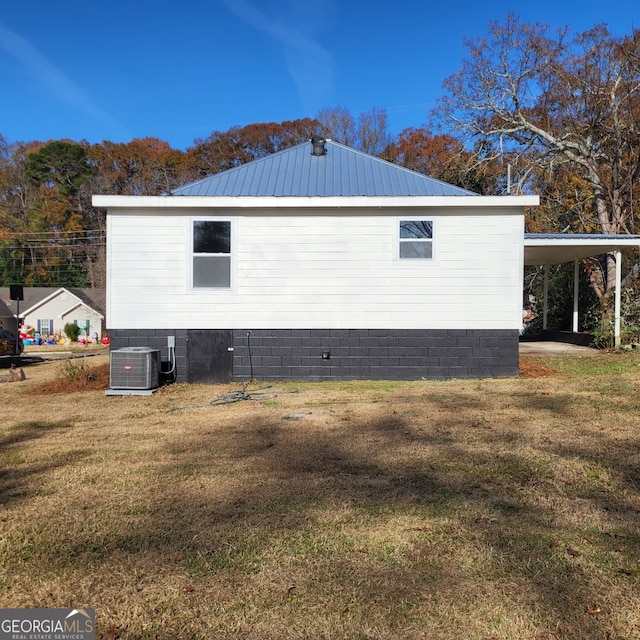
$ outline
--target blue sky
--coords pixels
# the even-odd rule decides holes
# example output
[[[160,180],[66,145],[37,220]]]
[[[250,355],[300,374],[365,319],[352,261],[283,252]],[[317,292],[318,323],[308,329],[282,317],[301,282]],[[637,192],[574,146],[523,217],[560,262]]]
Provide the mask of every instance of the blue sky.
[[[484,3],[467,0],[431,2],[422,0],[183,0],[174,3],[167,0],[112,0],[102,3],[71,0],[55,3],[33,0],[26,2],[6,2],[0,15],[0,132],[9,142],[61,139],[124,142],[149,135],[165,140],[174,148],[185,149],[214,131],[256,122],[281,121],[314,116],[324,107],[346,107],[356,116],[375,107],[387,109],[390,133],[423,125],[441,92],[442,81],[457,70],[465,54],[462,39],[482,37],[490,20],[502,21],[511,10],[524,21],[583,31],[598,23],[607,23],[612,31],[621,36],[640,26],[637,0],[606,2],[591,0],[541,0],[525,3],[497,0]]]

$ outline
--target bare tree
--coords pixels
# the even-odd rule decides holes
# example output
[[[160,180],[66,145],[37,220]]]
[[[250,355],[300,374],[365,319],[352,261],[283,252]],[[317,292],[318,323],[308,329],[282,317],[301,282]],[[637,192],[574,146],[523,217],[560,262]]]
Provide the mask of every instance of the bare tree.
[[[315,118],[319,123],[322,135],[332,139],[340,143],[351,147],[355,147],[357,140],[357,133],[356,122],[353,116],[347,108],[343,107],[337,107],[333,108],[327,108],[320,111]]]
[[[558,172],[566,182],[568,175],[574,174],[588,190],[580,202],[583,231],[593,229],[606,234],[632,233],[634,229],[633,209],[634,189],[640,175],[640,147],[638,143],[640,108],[640,31],[634,30],[630,36],[616,38],[602,25],[571,37],[566,29],[550,34],[548,26],[523,24],[513,14],[503,23],[491,23],[488,37],[466,43],[468,54],[459,71],[445,81],[447,95],[440,103],[438,115],[463,134],[467,142],[480,140],[490,145],[494,156],[505,154],[520,167],[518,187],[522,189],[537,175],[543,174],[551,186]],[[615,268],[613,255],[603,259],[602,268],[592,272],[592,284],[601,301],[613,289]],[[570,206],[576,207],[575,197]]]
[[[358,135],[359,147],[362,151],[371,155],[379,156],[384,150],[390,142],[390,137],[387,130],[387,115],[386,110],[374,107],[368,112],[363,113],[359,116],[358,127]]]
[[[374,107],[370,111],[361,113],[357,121],[348,109],[344,107],[322,109],[315,118],[319,122],[321,134],[347,146],[353,147],[371,155],[380,156],[391,141],[387,128],[387,115],[384,109]]]

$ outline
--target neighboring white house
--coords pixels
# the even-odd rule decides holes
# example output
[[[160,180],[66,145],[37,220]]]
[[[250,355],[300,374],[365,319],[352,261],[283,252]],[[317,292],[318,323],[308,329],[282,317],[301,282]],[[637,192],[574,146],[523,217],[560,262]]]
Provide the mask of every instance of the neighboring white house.
[[[518,374],[518,340],[522,319],[524,208],[538,204],[537,196],[485,197],[457,188],[330,141],[314,140],[183,187],[164,197],[95,195],[93,205],[107,208],[107,323],[113,349],[128,346],[148,346],[164,350],[174,341],[178,381],[239,380],[250,376],[260,379],[442,378],[512,376]]]
[[[23,287],[23,301],[11,300],[9,287],[0,287],[0,298],[13,317],[13,324],[18,313],[24,324],[40,334],[45,340],[55,335],[64,336],[64,326],[69,323],[78,325],[81,329],[80,336],[92,338],[95,334],[102,338],[104,315],[102,311],[104,292],[99,290],[59,287]]]

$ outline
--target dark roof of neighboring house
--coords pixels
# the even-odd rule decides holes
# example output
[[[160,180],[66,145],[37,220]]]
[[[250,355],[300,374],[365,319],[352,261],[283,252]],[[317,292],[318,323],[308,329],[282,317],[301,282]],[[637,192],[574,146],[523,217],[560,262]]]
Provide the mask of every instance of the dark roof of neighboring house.
[[[13,315],[9,308],[8,308],[4,302],[0,298],[0,318],[5,318],[12,317]]]
[[[466,196],[477,194],[429,177],[332,141],[323,141],[324,151],[323,155],[313,155],[313,143],[306,142],[268,156],[219,173],[212,176],[183,186],[172,191],[172,196],[244,196],[263,197],[272,196],[291,197],[338,196]]]
[[[23,299],[19,303],[20,315],[44,300],[54,293],[63,289],[65,289],[77,297],[88,306],[104,316],[105,310],[105,293],[104,289],[89,289],[69,287],[24,287],[23,288]],[[15,315],[18,307],[17,302],[10,299],[10,291],[9,287],[0,287],[0,304],[4,304],[7,308],[10,315]]]
[[[87,305],[104,316],[106,307],[106,293],[105,289],[91,288],[67,288],[67,290],[77,296]]]

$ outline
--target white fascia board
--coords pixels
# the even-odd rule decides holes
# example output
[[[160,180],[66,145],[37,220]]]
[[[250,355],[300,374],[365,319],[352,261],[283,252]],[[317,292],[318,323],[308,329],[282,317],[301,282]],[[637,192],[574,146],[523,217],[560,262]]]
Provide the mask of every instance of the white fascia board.
[[[93,206],[106,208],[111,210],[122,209],[143,209],[226,208],[243,208],[258,209],[262,208],[329,209],[362,208],[435,208],[513,208],[539,205],[539,196],[396,196],[392,197],[374,196],[342,197],[344,196],[322,197],[250,197],[246,196],[230,197],[190,196],[131,196],[93,195],[92,200]]]
[[[615,238],[609,237],[598,237],[590,238],[586,235],[582,237],[565,238],[552,237],[546,238],[524,238],[524,263],[529,266],[536,265],[547,265],[560,264],[583,258],[591,257],[628,247],[640,246],[640,238],[636,236],[627,237],[621,236]]]

